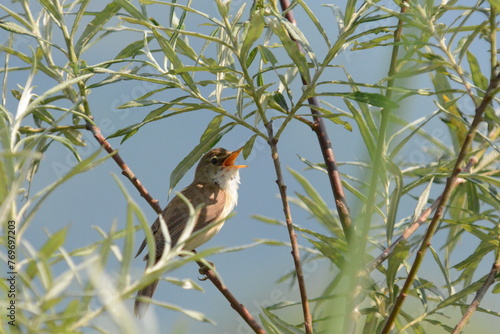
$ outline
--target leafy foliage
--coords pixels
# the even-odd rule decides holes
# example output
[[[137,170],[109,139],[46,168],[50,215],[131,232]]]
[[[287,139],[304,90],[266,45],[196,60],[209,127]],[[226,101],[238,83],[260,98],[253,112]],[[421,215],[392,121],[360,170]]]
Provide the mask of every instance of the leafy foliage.
[[[96,227],[101,239],[82,248],[67,250],[68,225],[51,235],[41,247],[33,247],[25,237],[40,208],[54,190],[78,174],[82,174],[111,158],[98,150],[83,159],[80,151],[86,143],[83,133],[103,116],[91,108],[92,90],[129,81],[154,84],[156,88],[117,107],[122,110],[141,108],[148,111],[143,119],[114,132],[107,138],[121,138],[122,144],[153,123],[168,122],[171,117],[202,111],[213,114],[198,142],[170,174],[170,191],[203,154],[229,132],[244,128],[252,133],[242,153],[249,157],[258,138],[273,145],[265,129],[274,124],[274,140],[283,146],[284,130],[295,123],[316,128],[307,110],[315,111],[332,129],[340,125],[354,133],[366,154],[354,162],[338,161],[354,224],[354,238],[346,238],[329,194],[319,192],[306,176],[317,171],[328,173],[325,163],[301,158],[309,172],[288,171],[299,186],[290,201],[308,213],[317,224],[311,229],[296,225],[304,263],[323,260],[329,264],[329,281],[318,296],[310,297],[314,328],[317,333],[381,332],[410,270],[419,271],[408,296],[418,307],[404,305],[394,324],[394,332],[452,331],[457,321],[442,317],[467,307],[489,278],[481,264],[500,263],[499,145],[498,87],[491,87],[498,75],[497,42],[498,1],[402,1],[403,11],[394,3],[345,1],[344,7],[324,5],[338,25],[336,31],[305,0],[292,1],[291,8],[300,18],[295,26],[277,9],[275,1],[254,1],[253,6],[237,1],[214,0],[216,12],[203,11],[194,1],[109,1],[96,13],[90,0],[70,2],[40,0],[35,3],[25,0],[1,6],[0,26],[10,37],[0,48],[5,57],[0,124],[0,216],[5,236],[9,219],[17,221],[16,243],[26,258],[18,261],[19,287],[16,332],[37,333],[55,332],[76,333],[88,328],[104,331],[95,320],[104,314],[122,333],[137,333],[139,329],[124,301],[139,289],[181,266],[225,250],[216,248],[180,257],[182,244],[165,253],[161,261],[136,281],[128,279],[134,246],[134,233],[140,228],[152,240],[144,214],[118,179],[126,207],[126,228],[119,231],[113,223],[108,229]],[[475,136],[466,156],[470,161],[453,191],[436,232],[445,242],[430,249],[435,273],[412,267],[414,253],[422,242],[422,235],[407,231],[410,225],[425,229],[428,215],[419,224],[419,219],[437,200],[469,135]],[[76,158],[77,164],[39,192],[29,193],[43,156],[59,144]],[[386,65],[389,72],[368,83],[369,78],[354,78],[340,56],[353,53],[370,55],[372,51],[393,53]],[[268,333],[302,333],[301,321],[291,321],[286,312],[297,312],[301,303],[293,301],[264,308],[258,317]],[[95,64],[86,60],[98,41],[121,31],[143,36],[114,51],[115,57]],[[211,321],[202,313],[165,302],[155,302],[158,306],[183,313],[199,321]],[[12,72],[25,72],[29,80],[7,94],[6,85]],[[111,260],[120,262],[118,285],[113,286],[104,265]],[[396,241],[388,259],[377,266],[376,271],[365,270],[370,262]],[[35,96],[33,79],[41,77],[51,82],[51,88]],[[483,124],[477,133],[468,133],[479,108],[485,108]],[[447,136],[436,137],[430,124],[446,125]],[[417,118],[411,119],[403,110],[414,103],[419,105]],[[461,240],[475,240],[477,246],[458,253]],[[202,289],[192,282],[167,278],[174,285]],[[278,218],[258,217],[264,223],[284,225]],[[15,48],[14,39],[22,37],[30,48]],[[480,308],[476,310],[498,318],[500,311]],[[428,80],[432,88],[414,87],[419,80]],[[269,239],[261,243],[288,247],[284,242]],[[154,14],[157,9],[169,11],[169,20]],[[78,285],[78,296],[66,293],[71,285]],[[402,27],[401,39],[394,41],[394,31]],[[166,90],[176,97],[164,100]],[[280,280],[296,277],[293,271]],[[492,95],[491,102],[482,105],[485,98]],[[320,105],[312,105],[311,98],[318,99]],[[9,291],[5,281],[0,289]],[[8,248],[6,237],[0,243]]]

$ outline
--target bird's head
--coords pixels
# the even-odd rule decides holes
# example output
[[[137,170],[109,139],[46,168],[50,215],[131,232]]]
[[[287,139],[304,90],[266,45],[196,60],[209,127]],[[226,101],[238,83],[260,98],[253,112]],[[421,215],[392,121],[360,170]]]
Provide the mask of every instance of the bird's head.
[[[195,180],[199,182],[214,183],[218,185],[224,190],[229,183],[229,182],[234,181],[239,182],[239,169],[248,166],[244,165],[235,165],[235,161],[243,148],[241,148],[235,151],[229,151],[223,148],[216,148],[207,152],[201,159],[196,169],[195,176]]]

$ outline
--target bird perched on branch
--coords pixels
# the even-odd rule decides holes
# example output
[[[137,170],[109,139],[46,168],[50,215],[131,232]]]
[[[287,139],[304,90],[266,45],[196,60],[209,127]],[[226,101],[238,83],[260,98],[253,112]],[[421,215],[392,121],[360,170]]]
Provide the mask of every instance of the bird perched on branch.
[[[222,148],[215,148],[206,153],[201,159],[196,169],[193,182],[180,193],[191,203],[194,208],[200,208],[196,220],[192,234],[204,229],[201,233],[188,239],[183,247],[184,250],[191,251],[205,243],[218,233],[227,217],[235,207],[238,196],[237,192],[240,180],[239,169],[247,166],[234,164],[242,148],[235,151],[228,151]],[[167,225],[171,240],[171,248],[176,245],[190,217],[189,207],[181,197],[177,195],[168,204],[162,213],[163,218]],[[148,304],[140,300],[139,297],[152,297],[159,282],[157,279],[156,281],[138,291],[134,307],[135,316],[141,317],[147,309]],[[151,226],[156,246],[155,263],[159,261],[163,253],[165,244],[165,238],[161,230],[159,217]],[[136,257],[143,251],[147,244],[145,238],[138,251]],[[148,261],[148,253],[143,260]]]

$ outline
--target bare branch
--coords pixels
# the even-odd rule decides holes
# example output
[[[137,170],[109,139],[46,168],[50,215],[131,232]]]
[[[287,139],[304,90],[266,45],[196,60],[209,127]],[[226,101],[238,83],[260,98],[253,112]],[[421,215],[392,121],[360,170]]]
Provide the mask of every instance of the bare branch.
[[[314,125],[313,130],[316,134],[319,142],[330,181],[340,222],[347,240],[349,241],[352,222],[350,211],[346,199],[342,184],[331,142],[328,135],[324,121],[319,111],[315,108],[311,106],[310,110],[313,115]],[[280,0],[282,10],[286,12],[285,16],[289,22],[296,25],[296,23],[292,10],[287,10],[290,6],[289,0]],[[320,107],[320,103],[316,96],[308,98],[309,104],[316,107]],[[303,85],[307,85],[309,84],[304,77],[301,76]],[[299,49],[303,51],[299,43],[298,44],[291,35],[290,38],[296,42],[299,47]]]
[[[292,248],[292,256],[294,261],[301,298],[304,320],[304,325],[306,334],[313,334],[312,319],[310,312],[305,282],[303,274],[299,250],[298,249],[297,236],[294,230],[288,199],[286,192],[287,188],[283,180],[281,165],[279,158],[277,146],[277,141],[274,136],[272,124],[272,121],[265,124],[268,132],[268,141],[271,151],[277,177],[276,182],[278,186],[285,216],[285,219],[288,230]]]

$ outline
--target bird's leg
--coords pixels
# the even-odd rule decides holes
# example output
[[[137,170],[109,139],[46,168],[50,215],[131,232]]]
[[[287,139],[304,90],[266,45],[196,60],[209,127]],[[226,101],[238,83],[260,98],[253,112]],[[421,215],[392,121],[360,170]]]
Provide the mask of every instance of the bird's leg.
[[[199,268],[199,273],[205,277],[203,277],[199,278],[200,281],[204,281],[208,279],[208,278],[207,274],[210,269],[211,271],[211,268],[215,268],[215,266],[213,262],[208,262],[210,266],[210,267],[204,264]]]
[[[200,274],[204,276],[205,277],[197,278],[201,281],[204,281],[208,279],[208,278],[207,274],[210,269],[211,271],[211,268],[215,268],[215,266],[213,262],[207,261],[209,264],[209,266],[208,266],[203,263],[199,261],[197,261],[198,265],[200,265],[199,272]],[[197,253],[196,250],[192,250],[192,252],[196,254]]]

